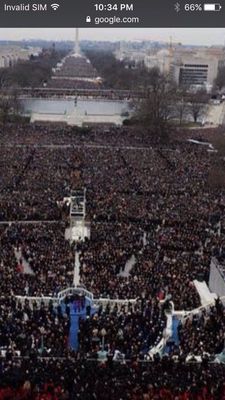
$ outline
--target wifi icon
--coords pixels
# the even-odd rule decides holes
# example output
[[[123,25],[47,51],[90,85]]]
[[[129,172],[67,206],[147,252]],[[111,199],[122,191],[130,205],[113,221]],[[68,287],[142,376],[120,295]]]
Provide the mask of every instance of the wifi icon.
[[[55,11],[59,8],[59,4],[55,3],[54,3],[52,4],[51,5],[52,9]]]

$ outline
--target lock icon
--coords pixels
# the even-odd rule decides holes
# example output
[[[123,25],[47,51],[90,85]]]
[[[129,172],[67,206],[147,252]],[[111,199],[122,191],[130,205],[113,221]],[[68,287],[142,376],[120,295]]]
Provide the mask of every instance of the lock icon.
[[[89,16],[86,17],[86,22],[89,23],[91,22],[91,17]]]

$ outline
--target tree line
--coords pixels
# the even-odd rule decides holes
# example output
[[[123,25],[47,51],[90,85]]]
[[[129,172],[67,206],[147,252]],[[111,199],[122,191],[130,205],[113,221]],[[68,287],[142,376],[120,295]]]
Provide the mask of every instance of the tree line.
[[[105,87],[113,89],[136,90],[141,89],[145,89],[148,82],[150,78],[151,73],[147,70],[142,62],[136,64],[131,61],[124,61],[118,60],[112,52],[99,50],[86,50],[85,53],[102,78],[103,78]]]
[[[56,50],[54,46],[50,48],[43,48],[40,54],[36,56],[31,55],[29,60],[24,61],[20,60],[13,66],[6,68],[0,68],[0,121],[4,124],[9,121],[27,120],[19,114],[23,111],[22,109],[21,104],[18,98],[18,94],[17,89],[21,87],[41,87],[49,80],[52,74],[52,68],[67,54],[68,50]]]
[[[187,119],[192,119],[195,124],[204,118],[207,108],[208,96],[204,90],[193,93],[186,87],[180,88],[171,78],[171,76],[162,74],[158,68],[147,69],[143,63],[132,64],[132,62],[118,60],[112,52],[91,50],[87,50],[86,55],[103,79],[106,87],[114,89],[144,90],[148,98],[135,104],[136,111],[131,123],[141,123],[157,135],[161,134],[167,135],[174,123],[181,125]]]
[[[49,80],[52,74],[52,69],[66,54],[66,50],[55,50],[54,46],[49,49],[43,49],[39,55],[35,56],[31,55],[29,60],[20,60],[14,65],[10,67],[6,68],[0,68],[0,89],[10,88],[14,87],[41,87],[48,80]]]
[[[152,76],[148,83],[147,98],[140,101],[134,106],[136,111],[133,117],[134,122],[143,125],[153,135],[164,140],[168,139],[170,132],[175,128],[181,126],[185,123],[197,123],[203,121],[207,112],[209,97],[204,89],[193,92],[184,87],[180,87],[173,82],[170,77],[162,74],[159,70],[156,69],[151,71]]]

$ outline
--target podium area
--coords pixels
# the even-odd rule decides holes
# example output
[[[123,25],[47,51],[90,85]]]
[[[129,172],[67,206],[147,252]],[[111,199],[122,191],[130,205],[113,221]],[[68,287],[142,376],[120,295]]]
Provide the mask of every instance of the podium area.
[[[69,343],[69,347],[74,350],[77,351],[79,347],[79,322],[80,318],[85,319],[89,315],[87,314],[93,315],[97,310],[94,306],[92,301],[90,299],[84,298],[83,302],[79,300],[74,300],[69,304],[70,314],[70,324]],[[65,302],[64,304],[64,310],[65,308]]]

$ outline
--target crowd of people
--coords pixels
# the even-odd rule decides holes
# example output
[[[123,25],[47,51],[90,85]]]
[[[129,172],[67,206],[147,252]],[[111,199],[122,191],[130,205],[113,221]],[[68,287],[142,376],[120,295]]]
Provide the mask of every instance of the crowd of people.
[[[1,126],[0,129],[0,142],[1,146],[5,146],[14,147],[15,145],[22,146],[56,146],[69,147],[78,146],[79,148],[86,144],[87,145],[92,145],[109,147],[109,146],[125,148],[130,147],[138,147],[147,149],[152,146],[153,143],[159,143],[156,139],[154,140],[144,131],[140,129],[129,127],[110,127],[106,126],[98,127],[94,127],[90,129],[81,129],[61,123],[52,123],[44,122],[36,123],[30,124],[7,124],[7,129]],[[173,144],[171,144],[172,148],[175,148]]]
[[[94,99],[98,98],[102,100],[106,100],[108,101],[115,100],[128,101],[133,102],[133,99],[139,99],[144,97],[143,91],[139,90],[132,91],[130,90],[106,89],[101,82],[97,81],[98,83],[97,87],[89,88],[82,87],[78,89],[68,88],[63,87],[63,85],[54,88],[54,81],[49,81],[49,85],[52,85],[52,88],[47,86],[36,88],[20,88],[20,95],[36,98],[47,98],[51,97],[51,99],[57,98],[58,96],[61,98],[69,98]],[[56,85],[58,85],[59,80],[57,77],[56,81]],[[84,82],[83,82],[85,87],[85,80]]]
[[[192,354],[196,356],[201,356],[205,353],[210,354],[220,354],[224,349],[224,342],[225,338],[224,334],[225,322],[225,309],[223,305],[219,299],[216,299],[215,306],[211,306],[209,310],[203,310],[200,314],[196,314],[189,316],[183,324],[179,326],[179,337],[180,341],[179,346],[179,351],[186,355]]]
[[[90,62],[85,56],[76,54],[72,54],[74,55],[69,55],[64,58],[61,62],[59,66],[55,69],[54,74],[56,76],[74,77],[85,78],[96,78],[98,75],[96,70]]]
[[[134,355],[138,355],[140,359],[144,357],[150,349],[158,344],[162,337],[166,324],[166,319],[164,307],[159,304],[158,300],[145,301],[144,298],[140,305],[128,306],[128,311],[124,305],[118,310],[117,306],[111,310],[108,306],[104,311],[100,308],[98,312],[86,319],[80,320],[79,335],[79,350],[81,353],[88,354],[90,358],[95,357],[100,350],[105,350],[114,356],[118,351],[127,360],[131,359]]]
[[[65,239],[65,223],[49,224],[41,224],[14,224],[4,232],[1,240],[1,244],[6,250],[3,254],[1,272],[2,270],[1,289],[3,294],[10,290],[16,295],[43,296],[43,295],[55,297],[59,291],[71,286],[73,282],[74,268],[74,246],[72,246]],[[23,264],[27,264],[29,268],[28,273],[22,273],[17,269],[18,264],[22,264],[22,272],[24,272],[23,268]],[[9,279],[13,274],[15,274],[14,279]]]
[[[82,359],[42,359],[35,357],[31,359],[1,359],[0,364],[0,399],[27,400],[103,400],[217,400],[225,400],[225,390],[224,379],[225,369],[224,365],[219,365],[210,364],[206,358],[201,365],[194,363],[185,364],[182,359],[174,360],[170,358],[156,359],[151,363],[138,362],[135,358],[128,363],[113,363],[111,357],[104,363]]]
[[[70,318],[59,306],[56,309],[51,301],[47,309],[43,303],[40,308],[34,300],[32,305],[32,309],[27,299],[23,305],[11,296],[0,300],[0,346],[2,355],[6,354],[9,357],[21,356],[22,357],[29,357],[32,355],[47,357],[61,357],[67,355],[69,348],[69,340]]]
[[[47,84],[47,87],[51,88],[76,89],[96,89],[102,87],[102,80],[98,76],[96,69],[92,65],[86,57],[76,54],[65,56],[65,58],[57,67],[53,69],[53,73],[52,77]]]
[[[73,78],[58,76],[54,76],[54,79],[52,76],[52,79],[48,81],[47,86],[47,88],[62,89],[60,88],[67,89],[73,89],[74,91],[82,89],[93,90],[97,90],[102,88],[103,86],[101,82],[96,79],[85,80],[83,79]],[[76,96],[76,93],[73,94]]]
[[[6,141],[0,149],[1,184],[0,209],[1,221],[46,221],[42,224],[13,224],[4,231],[0,239],[6,250],[1,257],[5,275],[2,287],[15,267],[15,248],[20,248],[23,256],[30,264],[36,276],[23,278],[18,276],[9,284],[21,294],[28,285],[30,295],[41,293],[47,295],[57,292],[59,287],[64,288],[72,283],[74,256],[73,248],[64,239],[65,228],[68,223],[68,207],[62,200],[69,196],[72,188],[87,187],[87,218],[91,223],[91,239],[79,245],[81,268],[81,282],[98,297],[125,298],[136,298],[143,293],[147,297],[171,294],[176,308],[190,310],[200,305],[200,299],[193,283],[194,278],[208,280],[210,257],[221,251],[224,237],[217,232],[218,219],[222,221],[223,193],[212,192],[207,185],[207,174],[209,170],[212,155],[205,150],[186,143],[173,143],[168,150],[155,147],[137,147],[137,135],[128,143],[132,136],[128,129],[127,143],[119,148],[110,147],[107,143],[107,133],[100,135],[101,143],[105,140],[105,147],[99,147],[95,140],[96,135],[95,130],[86,133],[74,134],[67,132],[67,128],[62,128],[61,145],[67,133],[72,143],[66,137],[64,146],[56,146],[51,142],[58,127],[45,126],[41,135],[41,127],[31,126],[29,131],[27,126],[17,129],[21,136],[15,134],[14,139],[9,125],[9,134],[4,133]],[[130,271],[121,275],[131,257],[135,257],[135,262]],[[125,133],[121,133],[121,141],[125,141]],[[24,282],[20,287],[19,281]]]
[[[192,400],[224,400],[224,366],[214,368],[205,358],[201,367],[185,364],[186,355],[217,354],[223,350],[224,308],[218,299],[210,311],[188,318],[179,330],[179,344],[165,361],[155,360],[146,365],[143,360],[149,349],[157,345],[163,336],[166,325],[165,310],[161,301],[171,298],[176,310],[191,310],[202,305],[193,281],[197,279],[208,282],[211,256],[221,257],[224,253],[224,191],[212,190],[207,182],[213,155],[206,148],[189,143],[181,136],[163,147],[146,135],[131,128],[95,128],[86,130],[58,125],[6,125],[1,128],[0,143],[0,286],[2,299],[0,299],[0,346],[7,353],[1,362],[0,399],[21,399],[50,400],[85,399],[157,400],[161,399]],[[138,300],[136,307],[99,309],[79,322],[79,350],[74,354],[69,348],[70,313],[51,304],[39,307],[28,303],[20,304],[13,296],[56,296],[61,290],[73,285],[75,251],[79,253],[80,271],[80,283],[97,298]],[[69,207],[66,201],[72,189],[87,188],[86,220],[91,223],[91,236],[75,246],[65,239],[65,231],[69,224]],[[93,368],[94,359],[103,346],[108,352],[108,361]],[[116,350],[123,354],[132,364],[116,363],[112,360]],[[55,361],[38,359],[39,356],[64,357]],[[29,358],[15,359],[17,355]],[[34,359],[35,369],[30,366]]]
[[[145,292],[146,296],[157,295],[162,291],[173,294],[175,305],[178,309],[191,309],[201,303],[192,282],[199,276],[208,277],[212,243],[220,248],[223,237],[219,238],[217,234],[212,235],[211,230],[213,223],[210,218],[214,214],[221,214],[220,204],[216,195],[205,190],[205,186],[210,157],[206,152],[194,150],[188,145],[177,152],[164,152],[163,156],[154,149],[121,149],[86,147],[16,147],[14,152],[11,147],[2,147],[2,191],[0,200],[2,221],[28,220],[33,221],[46,221],[46,224],[21,226],[13,225],[6,231],[1,240],[9,243],[10,247],[21,245],[24,258],[29,258],[37,273],[45,282],[49,280],[45,275],[55,276],[54,269],[58,271],[58,280],[53,283],[60,286],[64,278],[65,284],[69,282],[61,272],[65,270],[67,275],[72,274],[73,264],[73,252],[69,244],[64,241],[65,228],[61,222],[68,225],[68,208],[63,202],[64,197],[69,197],[71,188],[79,186],[87,188],[87,219],[91,221],[91,239],[80,245],[81,275],[81,282],[92,291],[95,296],[121,298],[136,298],[140,292]],[[136,262],[129,274],[125,277],[120,275],[131,256],[135,256]],[[177,174],[168,166],[172,165],[178,170]],[[46,295],[53,291],[46,285]],[[3,157],[10,162],[9,169]],[[194,169],[193,156],[197,161]],[[110,173],[113,165],[114,174]]]

